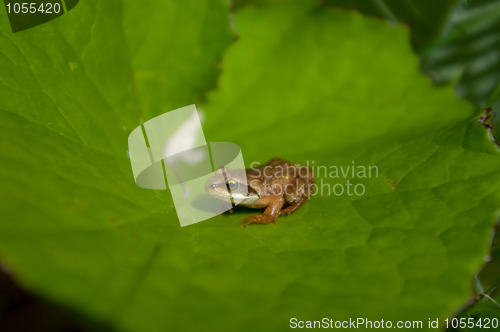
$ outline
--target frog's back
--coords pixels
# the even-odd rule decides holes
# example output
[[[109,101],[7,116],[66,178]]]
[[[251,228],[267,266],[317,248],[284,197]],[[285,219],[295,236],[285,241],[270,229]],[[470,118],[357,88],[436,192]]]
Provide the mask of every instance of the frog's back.
[[[262,196],[270,194],[284,196],[288,203],[292,203],[298,201],[303,196],[309,194],[310,187],[314,182],[312,171],[310,167],[298,164],[293,164],[285,160],[279,158],[275,158],[258,167],[247,170],[247,175],[248,181],[257,191]]]

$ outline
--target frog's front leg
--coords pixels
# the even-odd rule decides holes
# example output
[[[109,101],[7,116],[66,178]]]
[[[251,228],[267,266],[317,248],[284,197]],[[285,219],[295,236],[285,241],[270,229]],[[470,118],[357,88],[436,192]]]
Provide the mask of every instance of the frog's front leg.
[[[245,227],[252,223],[268,224],[272,222],[276,223],[279,216],[280,216],[280,212],[286,200],[281,196],[265,196],[267,197],[260,198],[258,202],[256,202],[255,207],[260,208],[266,207],[266,210],[262,214],[251,216],[245,218],[241,221],[240,225],[245,225]]]

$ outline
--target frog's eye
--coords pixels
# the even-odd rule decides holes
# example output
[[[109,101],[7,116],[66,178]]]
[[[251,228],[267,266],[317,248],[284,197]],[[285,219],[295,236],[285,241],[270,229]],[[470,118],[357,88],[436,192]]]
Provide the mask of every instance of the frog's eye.
[[[239,186],[239,182],[235,180],[229,180],[228,183],[228,185],[231,191],[237,190]]]
[[[211,189],[215,189],[219,186],[216,184],[211,184],[210,187]]]

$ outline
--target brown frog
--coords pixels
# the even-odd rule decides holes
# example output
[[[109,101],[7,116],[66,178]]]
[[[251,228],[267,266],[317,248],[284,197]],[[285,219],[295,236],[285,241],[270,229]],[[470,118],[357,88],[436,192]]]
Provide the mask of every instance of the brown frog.
[[[272,222],[276,223],[279,216],[289,214],[299,208],[309,199],[311,188],[314,182],[313,173],[310,167],[291,163],[282,159],[275,158],[257,167],[244,170],[237,170],[219,169],[214,177],[210,178],[205,185],[206,192],[212,197],[229,202],[234,201],[244,206],[259,209],[265,209],[262,214],[246,217],[240,223],[246,227],[252,223],[268,224]]]

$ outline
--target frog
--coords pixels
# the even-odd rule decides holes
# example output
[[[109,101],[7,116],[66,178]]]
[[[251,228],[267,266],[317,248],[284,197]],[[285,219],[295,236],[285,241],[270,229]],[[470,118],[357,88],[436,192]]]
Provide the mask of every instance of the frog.
[[[217,169],[214,176],[206,180],[205,190],[211,197],[255,209],[265,209],[261,214],[249,216],[242,219],[240,225],[246,227],[252,223],[263,224],[277,223],[278,217],[287,215],[300,208],[310,197],[311,189],[314,183],[314,178],[312,170],[309,166],[298,164],[293,164],[281,158],[274,158],[261,165],[244,170],[234,170],[224,167]]]

